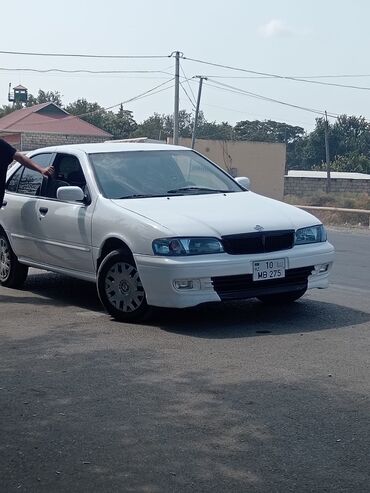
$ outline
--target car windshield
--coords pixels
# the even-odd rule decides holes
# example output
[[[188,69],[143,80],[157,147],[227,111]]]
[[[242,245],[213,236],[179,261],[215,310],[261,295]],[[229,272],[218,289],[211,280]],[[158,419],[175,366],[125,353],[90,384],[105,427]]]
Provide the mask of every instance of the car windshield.
[[[99,187],[104,196],[111,199],[198,194],[229,192],[240,192],[244,190],[225,173],[209,161],[192,150],[157,150],[151,151],[144,150],[142,151],[131,151],[94,153],[89,155]]]

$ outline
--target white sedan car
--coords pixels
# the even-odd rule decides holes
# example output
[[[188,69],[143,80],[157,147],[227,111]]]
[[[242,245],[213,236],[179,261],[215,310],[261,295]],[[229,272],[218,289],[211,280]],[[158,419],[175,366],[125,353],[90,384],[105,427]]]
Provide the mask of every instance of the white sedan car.
[[[334,248],[327,240],[326,232],[319,220],[310,214],[294,207],[256,194],[247,189],[248,180],[244,177],[235,179],[197,152],[183,147],[155,144],[103,143],[59,146],[39,149],[28,155],[42,166],[54,165],[56,173],[49,179],[16,163],[8,171],[5,197],[0,212],[0,282],[3,286],[18,287],[25,281],[29,266],[65,274],[96,283],[100,298],[107,311],[121,321],[134,321],[143,318],[152,306],[184,308],[203,303],[245,299],[255,297],[264,302],[291,302],[301,297],[308,288],[326,288],[334,256]]]

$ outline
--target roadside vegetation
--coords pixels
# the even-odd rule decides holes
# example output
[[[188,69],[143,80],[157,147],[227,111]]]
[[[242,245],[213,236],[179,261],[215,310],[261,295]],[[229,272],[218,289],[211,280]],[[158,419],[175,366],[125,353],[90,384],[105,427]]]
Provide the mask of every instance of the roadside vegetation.
[[[351,193],[327,193],[319,191],[311,195],[304,196],[286,195],[283,200],[289,204],[298,205],[303,205],[355,209],[370,210],[370,195],[366,193],[359,194]],[[309,211],[326,224],[342,226],[363,227],[369,228],[369,214],[327,211]]]

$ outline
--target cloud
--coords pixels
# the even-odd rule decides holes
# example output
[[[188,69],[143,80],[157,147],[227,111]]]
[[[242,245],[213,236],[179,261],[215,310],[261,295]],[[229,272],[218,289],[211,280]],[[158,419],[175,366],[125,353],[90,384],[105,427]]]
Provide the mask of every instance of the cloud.
[[[266,38],[285,37],[294,34],[294,31],[288,26],[287,26],[285,22],[280,19],[272,19],[260,27],[258,31],[261,36]]]

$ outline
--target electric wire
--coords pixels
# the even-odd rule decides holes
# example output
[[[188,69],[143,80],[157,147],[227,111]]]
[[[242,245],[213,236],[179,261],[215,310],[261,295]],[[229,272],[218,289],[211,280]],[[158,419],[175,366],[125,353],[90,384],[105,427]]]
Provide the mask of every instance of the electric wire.
[[[10,68],[0,67],[0,71],[28,72],[45,73],[52,73],[54,72],[59,73],[76,74],[80,73],[85,74],[152,74],[157,73],[169,75],[173,75],[171,73],[161,70],[100,70],[78,69],[71,70],[65,69],[60,69],[56,68],[46,69],[20,68]]]
[[[179,82],[181,87],[191,104],[193,108],[194,110],[196,106],[192,100],[184,86],[184,85],[181,81]]]
[[[187,79],[187,83],[191,93],[193,97],[193,101],[192,103],[195,108],[196,105],[196,98],[195,96],[192,88],[189,81],[190,81],[191,78],[187,78],[187,77],[181,64],[180,63],[180,67],[182,72],[185,79]]]
[[[84,113],[75,115],[70,115],[62,119],[63,123],[68,120],[71,120],[75,118],[81,118],[92,115],[97,114],[104,111],[108,111],[113,109],[119,106],[127,104],[164,91],[172,88],[173,85],[163,88],[162,86],[174,81],[174,77],[146,91],[126,100],[110,106],[106,107],[99,108],[99,109]],[[48,125],[52,125],[54,123],[60,123],[61,120],[57,119],[58,120],[48,122]],[[28,123],[29,126],[35,125],[36,126],[40,125],[40,122],[36,123]],[[162,89],[158,88],[162,87]]]
[[[344,74],[340,75],[325,75],[303,76],[304,75],[298,76],[288,76],[296,79],[314,79],[337,78],[353,78],[370,77],[370,74]],[[220,79],[252,79],[250,80],[256,79],[261,80],[265,79],[267,80],[277,78],[274,76],[235,76],[215,75],[213,74],[209,77]]]
[[[203,106],[211,107],[220,109],[235,113],[246,115],[246,113],[250,112],[246,110],[238,110],[234,108],[227,107],[208,103],[203,103]],[[305,125],[311,125],[312,122],[297,120],[293,120],[289,118],[289,124],[296,123],[294,124]],[[252,113],[256,119],[265,118],[265,115]],[[273,119],[277,121],[279,120],[275,119]]]
[[[321,85],[338,87],[347,88],[370,91],[370,87],[357,86],[340,84],[320,81],[316,80],[300,78],[269,73],[252,70],[225,65],[187,57],[184,56],[183,59],[186,60],[207,65],[226,69],[235,71],[239,71],[249,73],[256,75],[265,76],[277,79],[285,80],[289,80],[297,82],[302,82]]]
[[[37,56],[50,57],[63,57],[84,58],[107,59],[153,59],[168,58],[172,56],[172,54],[168,55],[104,55],[96,54],[58,53],[31,52],[10,51],[0,50],[0,54],[11,55]]]
[[[272,98],[248,91],[226,84],[222,83],[218,81],[213,81],[210,77],[207,82],[207,85],[219,88],[219,89],[224,90],[238,94],[246,95],[247,96],[265,101],[272,102],[286,106],[291,107],[312,113],[318,114],[324,117],[325,111],[323,110],[315,109],[301,106],[284,101]],[[340,115],[329,111],[327,115],[334,118],[336,118]],[[213,84],[209,82],[211,80]]]

